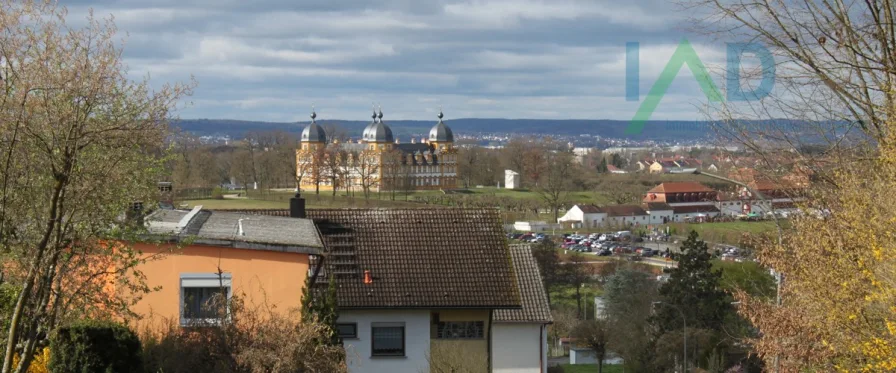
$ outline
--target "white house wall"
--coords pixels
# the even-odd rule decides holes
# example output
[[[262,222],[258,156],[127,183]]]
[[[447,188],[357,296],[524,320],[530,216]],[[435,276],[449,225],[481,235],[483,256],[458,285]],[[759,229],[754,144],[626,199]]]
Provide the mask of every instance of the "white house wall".
[[[649,215],[638,215],[636,216],[616,216],[607,218],[607,222],[612,226],[618,226],[641,225],[645,225],[649,224]]]
[[[358,339],[346,339],[342,342],[346,349],[348,373],[389,373],[400,372],[425,373],[429,372],[429,364],[427,358],[430,345],[430,310],[342,310],[339,315],[338,323],[357,323],[357,329]],[[371,357],[371,324],[379,322],[403,322],[405,326],[405,357]]]
[[[669,206],[674,207],[695,206],[716,206],[716,202],[714,201],[705,201],[701,202],[679,202],[669,203],[667,202]]]
[[[494,373],[541,373],[547,370],[547,347],[546,332],[543,324],[517,323],[494,323],[492,327],[492,361]]]
[[[584,214],[583,222],[586,227],[592,228],[596,228],[602,226],[606,222],[607,218],[607,213],[594,213],[592,214]]]
[[[673,210],[657,210],[655,211],[649,211],[649,224],[664,224],[664,217],[668,222],[673,220]]]

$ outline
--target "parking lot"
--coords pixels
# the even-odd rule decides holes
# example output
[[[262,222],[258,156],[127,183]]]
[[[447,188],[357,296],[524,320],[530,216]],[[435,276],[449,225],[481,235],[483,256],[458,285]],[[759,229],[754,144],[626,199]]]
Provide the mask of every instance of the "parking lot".
[[[664,258],[670,254],[678,252],[679,246],[671,236],[637,236],[628,231],[613,232],[582,234],[567,234],[551,236],[541,233],[519,233],[509,234],[508,238],[519,242],[534,243],[540,243],[549,240],[567,252],[579,252],[585,254],[599,256],[636,256],[645,258],[654,257]]]

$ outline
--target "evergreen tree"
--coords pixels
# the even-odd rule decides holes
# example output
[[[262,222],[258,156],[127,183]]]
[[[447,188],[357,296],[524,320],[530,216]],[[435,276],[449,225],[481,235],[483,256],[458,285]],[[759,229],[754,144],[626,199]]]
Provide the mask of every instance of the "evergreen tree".
[[[606,173],[608,172],[607,161],[605,157],[602,157],[600,162],[597,167],[597,171],[600,173]]]
[[[721,272],[712,270],[711,256],[706,243],[699,239],[697,232],[692,230],[688,238],[682,245],[677,267],[663,270],[671,276],[658,290],[664,304],[657,307],[654,322],[661,334],[670,331],[683,328],[682,315],[686,318],[688,328],[699,328],[719,331],[726,318],[733,312],[730,296],[721,288]]]
[[[610,164],[614,165],[616,167],[621,169],[625,167],[625,161],[620,154],[616,153],[612,153]]]
[[[328,326],[329,330],[329,344],[334,345],[339,343],[338,332],[336,325],[338,318],[336,291],[336,281],[331,275],[328,282],[328,286],[325,292],[310,288],[311,276],[306,277],[305,286],[301,302],[302,306],[301,312],[303,321],[310,322],[317,322]]]

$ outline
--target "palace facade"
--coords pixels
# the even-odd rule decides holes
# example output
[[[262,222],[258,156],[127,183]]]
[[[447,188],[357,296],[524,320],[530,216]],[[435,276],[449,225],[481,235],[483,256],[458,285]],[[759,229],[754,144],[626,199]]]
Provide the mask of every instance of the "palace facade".
[[[403,144],[394,137],[391,129],[383,120],[383,114],[381,110],[372,114],[372,122],[365,127],[360,140],[352,142],[329,141],[326,132],[316,121],[316,112],[311,114],[311,123],[302,131],[299,148],[296,153],[296,165],[298,185],[303,190],[331,190],[335,188],[345,190],[407,190],[454,189],[457,184],[457,151],[452,130],[443,122],[443,112],[439,112],[438,121],[431,129],[428,137],[417,142],[413,140]]]

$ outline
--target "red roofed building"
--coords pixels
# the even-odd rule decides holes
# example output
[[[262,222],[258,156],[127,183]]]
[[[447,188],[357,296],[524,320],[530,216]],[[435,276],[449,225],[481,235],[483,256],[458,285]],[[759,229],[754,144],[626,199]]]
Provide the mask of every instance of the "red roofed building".
[[[715,203],[718,192],[698,182],[665,182],[648,191],[643,200],[644,203],[659,202],[667,203],[673,206],[684,204],[698,204]]]
[[[672,216],[672,221],[688,221],[692,219],[703,219],[719,215],[719,211],[717,203],[718,197],[718,192],[698,182],[667,182],[659,185],[648,191],[642,201],[646,204],[664,203],[670,205],[673,211]]]

